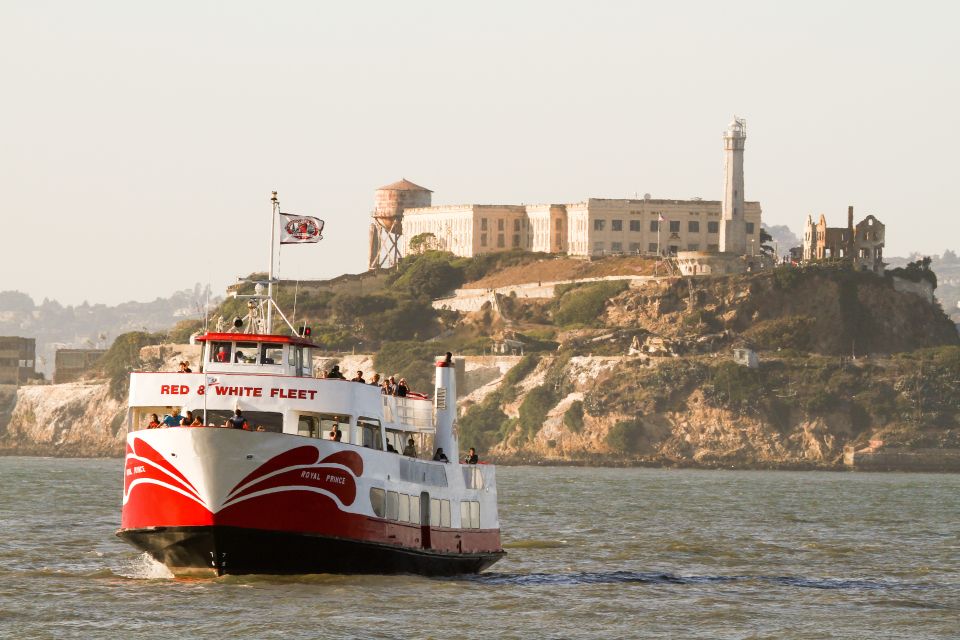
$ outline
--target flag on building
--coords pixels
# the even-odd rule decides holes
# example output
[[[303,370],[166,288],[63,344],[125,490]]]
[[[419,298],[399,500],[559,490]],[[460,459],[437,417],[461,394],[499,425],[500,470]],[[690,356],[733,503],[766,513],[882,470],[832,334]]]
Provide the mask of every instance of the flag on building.
[[[662,213],[658,213],[658,221],[661,222],[665,220],[664,215],[663,217]]]
[[[281,229],[281,236],[280,240],[281,244],[315,243],[322,239],[322,232],[324,225],[324,221],[318,218],[293,214],[280,213]]]

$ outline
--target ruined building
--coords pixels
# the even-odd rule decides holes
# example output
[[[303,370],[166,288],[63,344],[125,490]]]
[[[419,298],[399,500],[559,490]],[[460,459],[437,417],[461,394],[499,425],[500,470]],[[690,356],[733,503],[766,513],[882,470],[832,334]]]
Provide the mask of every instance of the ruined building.
[[[854,226],[854,207],[849,205],[847,227],[828,227],[825,216],[821,214],[815,225],[812,216],[808,216],[805,226],[802,255],[804,262],[826,260],[850,260],[856,269],[882,274],[884,270],[883,251],[885,240],[885,225],[870,214]]]

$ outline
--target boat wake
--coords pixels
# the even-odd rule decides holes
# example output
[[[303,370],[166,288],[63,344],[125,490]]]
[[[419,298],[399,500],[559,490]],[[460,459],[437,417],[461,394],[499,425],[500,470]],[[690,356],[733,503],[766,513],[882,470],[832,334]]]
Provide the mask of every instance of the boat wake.
[[[138,555],[123,566],[114,572],[116,575],[130,579],[147,580],[153,580],[170,579],[174,577],[167,567],[153,558],[145,552]]]
[[[462,580],[491,585],[518,585],[523,586],[601,584],[693,585],[735,583],[750,584],[763,584],[810,589],[845,590],[924,589],[931,585],[909,584],[886,580],[862,579],[813,578],[793,576],[757,576],[745,575],[723,576],[685,576],[666,573],[621,571],[605,572],[541,573],[520,574],[486,573],[474,576],[464,576]]]

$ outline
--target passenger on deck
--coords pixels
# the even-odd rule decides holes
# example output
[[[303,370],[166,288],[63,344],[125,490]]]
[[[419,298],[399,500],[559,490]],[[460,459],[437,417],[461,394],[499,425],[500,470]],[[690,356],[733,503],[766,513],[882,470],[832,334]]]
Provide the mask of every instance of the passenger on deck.
[[[192,373],[192,369],[189,367],[189,363],[187,361],[183,361],[179,363],[179,368],[178,373]]]
[[[464,460],[464,464],[478,464],[479,460],[475,448],[471,447],[468,451],[468,453]]]
[[[444,452],[442,448],[437,448],[436,452],[433,458],[433,461],[438,461],[446,463],[449,463],[449,460]]]
[[[151,429],[159,428],[161,425],[158,415],[155,413],[151,414],[151,419],[146,428]]]
[[[343,434],[337,422],[332,427],[330,431],[329,436],[332,441],[341,442]]]
[[[375,373],[372,378],[369,384],[375,386],[380,386],[381,382],[380,381],[381,377],[379,373]]]
[[[386,451],[389,452],[398,453],[397,451],[389,441],[386,444]]]
[[[225,347],[221,346],[218,350],[216,354],[216,362],[227,362],[228,358]]]
[[[194,417],[192,411],[188,410],[182,418],[180,422],[180,426],[191,426],[194,421]]]
[[[173,408],[173,414],[171,415],[169,414],[165,416],[162,422],[162,427],[171,427],[180,426],[182,418],[179,408]]]
[[[363,376],[363,372],[359,370],[358,370],[355,377],[350,381],[355,382],[357,382],[365,384],[365,380]]]
[[[202,421],[199,415],[194,418],[194,419],[190,424],[189,426],[196,427],[204,426]]]
[[[333,366],[328,373],[326,377],[329,379],[345,379],[342,373],[340,372],[339,365],[333,365]]]
[[[389,383],[389,381],[385,380],[384,380],[380,386],[381,390],[381,393],[385,395],[391,395],[391,391]]]
[[[249,426],[242,414],[242,412],[239,408],[235,410],[234,415],[226,420],[223,426],[231,428],[249,430]]]
[[[400,397],[406,397],[409,389],[408,389],[405,378],[401,378],[396,387],[394,393],[395,396]]]
[[[413,437],[410,437],[403,451],[403,455],[406,456],[416,458],[417,456],[417,452]]]

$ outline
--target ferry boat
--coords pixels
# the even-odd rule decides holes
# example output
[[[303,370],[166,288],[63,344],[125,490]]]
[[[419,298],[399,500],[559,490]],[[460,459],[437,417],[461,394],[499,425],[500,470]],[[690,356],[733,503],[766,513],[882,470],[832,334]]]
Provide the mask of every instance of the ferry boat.
[[[202,346],[200,372],[131,372],[121,526],[116,535],[166,565],[175,576],[219,576],[225,574],[351,573],[449,575],[482,571],[505,555],[500,543],[495,466],[460,463],[456,423],[456,366],[449,354],[436,362],[433,398],[385,396],[376,385],[313,376],[312,354],[317,345],[287,322],[291,336],[270,332],[273,310],[286,320],[272,297],[272,265],[265,288],[260,283],[248,302],[249,313],[229,331],[210,331],[195,338]],[[148,427],[152,415],[176,414],[191,411],[203,426]],[[450,462],[433,460],[436,449],[442,449]],[[418,455],[409,456],[411,439]],[[274,193],[274,215],[280,212]]]

